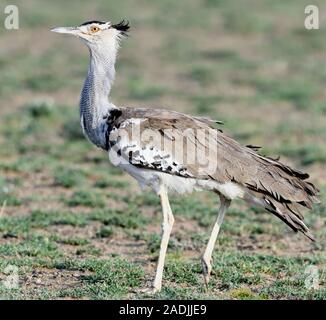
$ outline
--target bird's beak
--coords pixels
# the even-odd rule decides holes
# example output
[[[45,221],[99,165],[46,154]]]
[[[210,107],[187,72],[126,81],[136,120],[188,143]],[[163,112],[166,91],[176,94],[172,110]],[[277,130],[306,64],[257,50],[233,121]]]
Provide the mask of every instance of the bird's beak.
[[[79,29],[76,27],[59,27],[51,29],[52,32],[60,33],[64,34],[68,34],[77,35],[79,33]]]

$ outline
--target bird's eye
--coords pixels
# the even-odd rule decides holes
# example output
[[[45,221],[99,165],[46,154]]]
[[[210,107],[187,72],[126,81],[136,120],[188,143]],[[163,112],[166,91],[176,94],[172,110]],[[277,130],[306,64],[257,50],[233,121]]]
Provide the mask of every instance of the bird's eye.
[[[93,33],[97,32],[101,29],[99,27],[95,26],[91,26],[90,31]]]

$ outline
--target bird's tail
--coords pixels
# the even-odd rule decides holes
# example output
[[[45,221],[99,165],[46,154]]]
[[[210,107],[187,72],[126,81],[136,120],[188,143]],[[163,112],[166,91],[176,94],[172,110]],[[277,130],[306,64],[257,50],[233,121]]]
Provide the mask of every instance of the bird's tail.
[[[269,205],[265,209],[272,213],[286,223],[290,228],[296,232],[300,232],[304,234],[308,238],[313,241],[316,241],[309,229],[303,221],[304,219],[303,215],[300,212],[297,204],[291,203],[280,202],[276,200],[271,197],[266,197],[265,200]]]
[[[258,155],[259,159],[268,167],[268,175],[263,176],[259,184],[248,186],[251,190],[259,193],[264,200],[264,205],[265,209],[272,213],[283,221],[296,232],[301,232],[312,241],[316,241],[304,222],[303,223],[304,218],[300,211],[301,207],[312,209],[313,204],[320,203],[318,197],[319,191],[311,182],[307,181],[309,175],[300,171],[285,165],[277,160]]]

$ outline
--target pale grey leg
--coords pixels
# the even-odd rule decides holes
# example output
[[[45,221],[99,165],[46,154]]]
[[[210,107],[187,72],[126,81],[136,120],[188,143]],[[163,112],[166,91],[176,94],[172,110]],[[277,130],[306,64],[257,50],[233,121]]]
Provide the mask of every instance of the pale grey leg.
[[[162,230],[162,235],[159,256],[156,273],[153,285],[153,293],[158,292],[161,290],[164,265],[166,253],[169,241],[170,236],[174,222],[174,217],[170,206],[167,192],[165,187],[162,186],[160,190],[159,194],[161,201],[163,215]]]
[[[231,200],[228,199],[221,195],[220,196],[220,206],[217,219],[216,220],[213,227],[210,238],[207,245],[204,253],[202,257],[202,261],[204,278],[206,286],[207,286],[209,281],[210,275],[212,268],[211,261],[212,263],[212,254],[216,241],[220,228],[224,218],[226,212],[230,205],[231,201]]]

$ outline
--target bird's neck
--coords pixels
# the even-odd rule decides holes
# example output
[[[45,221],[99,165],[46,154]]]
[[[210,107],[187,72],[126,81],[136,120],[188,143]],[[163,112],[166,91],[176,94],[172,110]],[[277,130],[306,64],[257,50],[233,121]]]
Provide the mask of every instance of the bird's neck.
[[[82,90],[80,102],[80,110],[81,124],[85,135],[92,143],[101,148],[105,148],[106,144],[106,133],[107,127],[105,119],[112,109],[117,109],[109,100],[109,95],[115,76],[115,68],[116,52],[104,50],[101,54],[90,51],[90,62],[86,79]]]

